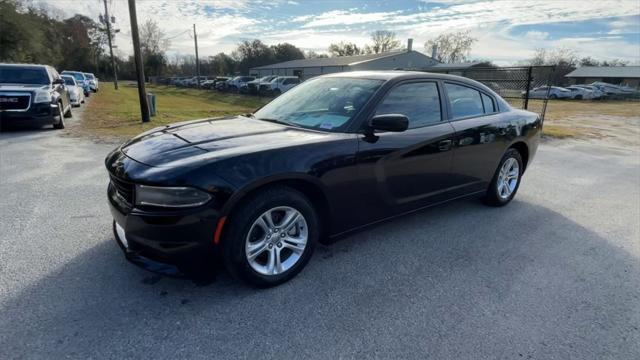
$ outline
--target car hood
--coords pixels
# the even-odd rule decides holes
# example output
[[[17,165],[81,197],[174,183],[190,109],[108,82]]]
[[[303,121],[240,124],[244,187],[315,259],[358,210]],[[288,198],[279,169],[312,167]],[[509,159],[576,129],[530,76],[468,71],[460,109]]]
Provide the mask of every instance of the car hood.
[[[37,89],[50,89],[49,85],[35,84],[18,84],[4,83],[0,83],[0,91],[31,91]]]
[[[245,154],[310,143],[324,141],[338,134],[315,131],[292,127],[249,118],[241,116],[216,119],[208,119],[191,121],[154,129],[135,137],[121,147],[121,151],[128,157],[138,162],[151,166],[177,166],[196,161],[216,160]]]

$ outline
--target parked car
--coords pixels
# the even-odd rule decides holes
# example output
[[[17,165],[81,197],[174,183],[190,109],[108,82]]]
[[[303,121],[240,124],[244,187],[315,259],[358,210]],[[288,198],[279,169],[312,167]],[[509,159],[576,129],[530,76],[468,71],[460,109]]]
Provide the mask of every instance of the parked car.
[[[85,103],[84,91],[82,87],[78,85],[74,77],[70,75],[63,75],[61,76],[65,83],[65,87],[66,87],[69,94],[70,102],[73,107],[80,107],[82,103]]]
[[[227,84],[228,82],[231,78],[229,77],[217,77],[214,81],[214,83],[213,88],[220,91],[226,91]]]
[[[293,76],[278,76],[269,82],[265,84],[260,84],[260,92],[263,94],[278,96],[294,87],[300,83],[300,78]]]
[[[129,260],[145,268],[177,273],[197,271],[199,264],[223,263],[232,276],[257,286],[272,286],[285,282],[300,272],[310,259],[316,244],[377,222],[465,196],[482,196],[487,205],[504,206],[514,198],[525,171],[533,159],[541,135],[542,121],[537,114],[513,108],[491,89],[471,79],[451,75],[403,71],[345,72],[312,78],[272,101],[253,114],[192,121],[156,128],[131,139],[111,152],[104,161],[111,180],[107,194],[112,216],[115,239]]]
[[[90,73],[83,73],[89,84],[89,89],[95,93],[99,90],[98,78],[95,77],[94,74]]]
[[[575,86],[569,86],[565,88],[570,91],[570,95],[569,97],[570,99],[579,100],[591,100],[596,98],[595,94],[590,90],[583,88]]]
[[[214,83],[214,80],[206,80],[201,83],[201,88],[206,89],[211,89]]]
[[[227,81],[227,85],[226,86],[227,90],[234,92],[236,92],[245,84],[250,81],[256,80],[255,79],[255,77],[251,76],[237,76],[232,79]]]
[[[595,99],[601,99],[606,97],[606,94],[598,88],[596,86],[588,85],[577,84],[569,87],[570,88],[575,87],[584,89],[592,92],[594,100]]]
[[[84,93],[85,97],[89,97],[91,92],[91,88],[90,87],[89,82],[83,72],[75,71],[68,71],[66,70],[61,73],[63,75],[70,75],[74,77],[75,78],[77,83],[81,85],[83,88]]]
[[[278,77],[277,75],[269,75],[271,76],[267,76],[247,82],[246,85],[243,91],[243,87],[241,92],[245,92],[250,94],[254,94],[254,95],[259,93],[260,85],[265,84],[265,85],[272,81],[274,79]]]
[[[603,82],[595,82],[591,84],[591,85],[596,87],[602,91],[607,95],[613,97],[622,97],[633,94],[635,91],[634,89],[627,87],[623,87],[616,85]]]
[[[34,125],[52,124],[55,129],[64,129],[64,118],[72,117],[70,98],[63,79],[53,67],[46,65],[20,64],[0,64],[0,127],[10,123]]]
[[[544,99],[548,97],[550,99],[567,99],[571,97],[571,91],[561,87],[553,86],[552,85],[550,91],[548,86],[542,86],[533,89],[529,91],[529,98],[534,99]],[[522,95],[526,97],[526,92],[522,90]]]

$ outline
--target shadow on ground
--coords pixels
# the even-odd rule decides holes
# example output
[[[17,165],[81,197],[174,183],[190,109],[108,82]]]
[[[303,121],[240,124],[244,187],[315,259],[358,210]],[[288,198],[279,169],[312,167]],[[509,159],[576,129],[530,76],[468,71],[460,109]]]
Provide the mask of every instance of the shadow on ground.
[[[107,238],[60,269],[35,283],[3,304],[0,319],[0,357],[58,358],[189,357],[259,358],[354,357],[403,358],[407,357],[460,358],[635,358],[640,352],[640,267],[636,258],[610,244],[608,240],[545,207],[517,201],[505,208],[487,208],[470,199],[430,209],[367,230],[326,247],[320,246],[307,269],[289,283],[273,289],[256,290],[234,282],[224,273],[212,285],[199,286],[189,281],[158,277],[125,263],[112,238]]]

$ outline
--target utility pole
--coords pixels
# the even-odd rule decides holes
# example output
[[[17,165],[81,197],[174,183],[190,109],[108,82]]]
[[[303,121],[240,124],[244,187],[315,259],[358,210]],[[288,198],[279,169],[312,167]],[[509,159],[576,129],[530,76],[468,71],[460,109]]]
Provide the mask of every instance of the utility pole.
[[[197,87],[199,90],[200,86],[200,68],[199,63],[198,48],[197,39],[196,26],[197,25],[193,24],[194,38],[195,46],[196,66]]]
[[[145,80],[139,36],[138,29],[135,0],[128,0],[129,11],[130,17],[132,36],[134,51],[134,55],[136,70],[138,90],[141,114],[143,123],[150,121],[149,107],[148,106],[145,85]]]
[[[117,73],[115,61],[113,53],[112,40],[111,35],[110,18],[108,13],[107,4],[107,0],[104,0],[105,15],[104,18],[106,24],[108,41],[110,52],[111,63],[113,71],[114,81],[114,87],[117,91],[118,90],[118,86]]]

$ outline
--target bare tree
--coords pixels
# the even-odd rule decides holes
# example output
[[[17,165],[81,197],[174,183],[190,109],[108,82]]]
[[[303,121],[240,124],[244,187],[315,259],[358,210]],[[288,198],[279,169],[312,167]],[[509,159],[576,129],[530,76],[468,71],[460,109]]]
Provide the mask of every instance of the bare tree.
[[[428,52],[430,52],[435,44],[437,49],[436,54],[436,60],[446,63],[462,62],[467,60],[469,56],[471,48],[477,39],[471,36],[469,31],[460,31],[458,32],[441,34],[434,39],[427,40],[424,45]]]
[[[144,56],[163,54],[169,46],[170,43],[165,34],[154,20],[149,19],[140,27],[140,45]]]
[[[396,49],[400,47],[400,42],[396,38],[396,34],[393,32],[385,30],[379,30],[372,33],[371,36],[373,43],[370,47],[368,46],[365,48],[370,49],[371,53],[381,53],[390,51]]]
[[[329,46],[328,51],[332,57],[347,56],[358,55],[364,53],[356,44],[347,42],[341,42],[339,43],[334,43]]]

